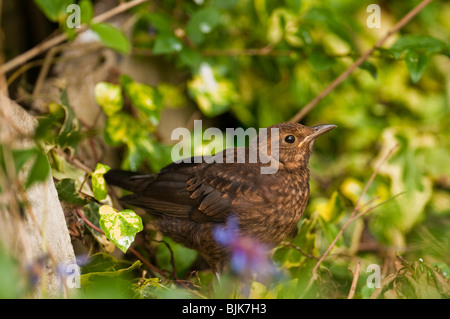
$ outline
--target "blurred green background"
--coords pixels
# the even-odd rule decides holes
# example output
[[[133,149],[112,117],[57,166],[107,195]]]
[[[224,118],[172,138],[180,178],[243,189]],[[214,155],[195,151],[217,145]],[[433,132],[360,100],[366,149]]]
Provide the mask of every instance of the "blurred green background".
[[[251,280],[243,290],[235,274],[226,274],[229,284],[214,288],[214,275],[199,266],[195,253],[158,234],[147,226],[135,243],[136,249],[161,269],[168,269],[170,279],[140,281],[145,264],[137,270],[131,265],[135,257],[128,253],[117,258],[130,261],[118,267],[108,256],[105,268],[96,270],[98,277],[132,267],[130,271],[117,273],[118,286],[130,292],[124,297],[153,298],[189,297],[346,298],[350,289],[357,263],[361,265],[354,298],[369,298],[376,290],[367,286],[368,265],[379,265],[382,277],[387,279],[373,297],[381,298],[449,298],[450,258],[450,48],[450,2],[434,1],[397,33],[393,35],[338,87],[301,120],[303,125],[335,124],[338,128],[316,141],[310,164],[311,176],[311,196],[297,236],[274,249],[273,259],[282,276],[269,283]],[[104,29],[92,26],[103,46],[115,48],[115,61],[120,66],[96,81],[89,83],[89,94],[102,121],[93,121],[92,131],[81,127],[76,138],[48,139],[44,133],[39,138],[62,149],[68,149],[85,163],[100,161],[132,170],[156,172],[170,162],[170,130],[178,126],[192,128],[193,119],[204,119],[203,128],[212,127],[265,127],[289,120],[421,1],[406,1],[210,0],[160,0],[144,4],[132,9],[121,23],[108,23]],[[383,165],[362,200],[363,208],[386,202],[350,224],[319,268],[320,280],[311,281],[312,269],[348,219],[369,178],[383,158],[396,145],[395,151]],[[68,103],[55,100],[60,106],[46,102],[41,105],[41,114],[54,115],[43,129],[52,130],[52,125],[63,120],[59,110],[71,104],[79,118],[87,118],[73,98],[75,88],[68,85]],[[77,40],[73,31],[64,27],[66,15],[42,1],[30,2],[31,11],[42,12],[53,22],[48,28],[59,28]],[[10,85],[10,93],[17,100],[33,90],[37,69],[19,75]],[[90,140],[116,152],[113,159],[109,152],[86,160],[80,148]],[[105,280],[94,281],[91,276],[84,290],[87,296],[103,296]],[[373,3],[380,5],[380,28],[369,28],[367,7]],[[102,1],[82,1],[78,4],[93,14],[84,15],[82,23],[92,23],[92,15],[101,8]],[[12,44],[6,40],[4,53],[7,60],[17,55]],[[177,271],[177,278],[192,282],[181,287],[173,281],[173,264]],[[54,176],[69,178],[51,161]],[[14,268],[8,258],[0,256],[1,267]],[[89,252],[105,251],[101,244],[94,241]],[[8,296],[6,285],[0,284],[0,296]],[[148,243],[149,238],[165,241],[171,248],[164,244]],[[22,290],[16,289],[16,296],[24,296]],[[24,102],[32,111],[35,104]],[[132,276],[124,282],[123,273]],[[129,60],[138,66],[131,69]],[[78,63],[65,59],[64,63]],[[193,149],[199,155],[202,149]]]

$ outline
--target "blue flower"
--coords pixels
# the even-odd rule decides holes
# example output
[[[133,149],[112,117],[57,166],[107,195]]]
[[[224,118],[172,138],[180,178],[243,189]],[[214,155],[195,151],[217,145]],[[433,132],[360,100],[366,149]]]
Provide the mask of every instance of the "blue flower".
[[[275,268],[268,254],[269,248],[264,244],[252,237],[243,235],[239,232],[239,225],[237,217],[230,217],[225,225],[223,226],[216,227],[214,231],[214,237],[217,242],[231,250],[231,269],[240,276],[249,278],[255,273],[260,279],[271,277],[275,272]]]

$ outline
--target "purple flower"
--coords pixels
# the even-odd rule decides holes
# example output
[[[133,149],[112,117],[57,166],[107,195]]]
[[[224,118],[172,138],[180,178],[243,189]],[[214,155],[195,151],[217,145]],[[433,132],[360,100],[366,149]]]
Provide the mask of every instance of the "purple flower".
[[[231,251],[231,270],[243,277],[251,278],[252,274],[257,274],[258,280],[270,277],[275,274],[275,268],[268,254],[269,248],[265,245],[253,237],[242,235],[239,230],[238,218],[234,217],[230,217],[225,225],[223,226],[216,227],[214,231],[214,237],[218,243],[230,249]]]

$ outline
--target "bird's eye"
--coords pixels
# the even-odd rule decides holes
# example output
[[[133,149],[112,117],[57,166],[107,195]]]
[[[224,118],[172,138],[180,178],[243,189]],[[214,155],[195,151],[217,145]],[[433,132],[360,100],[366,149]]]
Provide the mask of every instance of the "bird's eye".
[[[291,143],[291,144],[295,142],[295,137],[293,135],[289,135],[285,137],[285,142],[290,143]]]

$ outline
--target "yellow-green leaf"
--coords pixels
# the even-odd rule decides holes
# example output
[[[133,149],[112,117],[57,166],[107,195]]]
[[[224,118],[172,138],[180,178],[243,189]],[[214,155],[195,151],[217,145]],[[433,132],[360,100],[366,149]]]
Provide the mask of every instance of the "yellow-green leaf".
[[[99,208],[100,218],[99,224],[106,236],[122,251],[126,252],[127,250],[134,241],[136,233],[140,232],[143,228],[142,219],[134,211],[127,209],[120,211],[115,210],[114,208],[108,205],[104,205]]]
[[[92,185],[94,196],[96,200],[100,201],[106,198],[107,194],[106,182],[104,178],[104,174],[105,174],[110,170],[109,166],[98,162],[95,170],[92,174]]]

